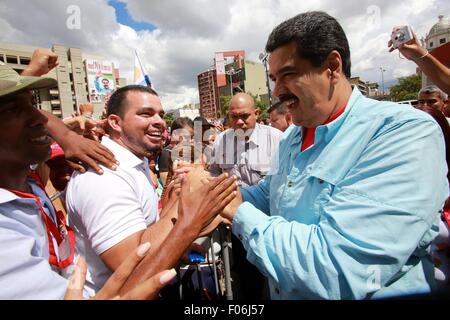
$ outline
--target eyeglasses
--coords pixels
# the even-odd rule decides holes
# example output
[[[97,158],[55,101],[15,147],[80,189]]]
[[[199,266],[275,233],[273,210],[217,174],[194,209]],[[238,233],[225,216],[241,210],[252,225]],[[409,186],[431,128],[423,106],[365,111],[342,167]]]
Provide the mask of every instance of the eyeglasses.
[[[434,99],[426,99],[422,100],[418,100],[418,104],[425,105],[425,104],[430,105],[432,105],[438,102],[438,100]]]
[[[244,121],[246,121],[251,115],[252,114],[246,113],[242,114],[230,114],[230,119],[233,121],[238,121],[236,120],[240,119]]]

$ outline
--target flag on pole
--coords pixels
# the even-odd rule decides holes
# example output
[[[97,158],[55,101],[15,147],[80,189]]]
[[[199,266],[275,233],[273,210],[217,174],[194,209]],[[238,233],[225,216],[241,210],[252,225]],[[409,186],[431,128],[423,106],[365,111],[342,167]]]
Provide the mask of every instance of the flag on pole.
[[[153,88],[153,87],[149,78],[139,58],[137,51],[135,49],[135,53],[134,74],[134,84],[138,85],[147,86]]]

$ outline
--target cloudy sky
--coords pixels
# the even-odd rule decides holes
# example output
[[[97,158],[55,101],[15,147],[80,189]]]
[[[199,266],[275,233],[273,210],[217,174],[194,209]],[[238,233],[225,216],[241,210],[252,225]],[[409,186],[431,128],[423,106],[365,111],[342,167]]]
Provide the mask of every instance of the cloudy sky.
[[[346,31],[350,44],[352,59],[352,76],[361,76],[363,80],[381,82],[381,67],[386,70],[384,76],[386,84],[398,77],[412,74],[415,69],[414,64],[399,57],[396,52],[389,54],[386,45],[392,25],[411,24],[419,37],[423,37],[437,20],[439,13],[450,17],[450,0],[373,0],[347,1],[317,0],[313,1],[279,0],[229,0],[225,1],[207,0],[166,0],[162,1],[146,0],[58,0],[0,0],[0,41],[4,42],[45,47],[57,44],[80,48],[86,52],[105,56],[119,65],[122,75],[132,82],[134,60],[133,53],[136,48],[160,96],[166,109],[181,107],[186,103],[198,103],[197,75],[213,64],[214,51],[245,50],[249,60],[258,61],[258,56],[263,50],[268,35],[274,26],[298,13],[310,10],[323,10],[336,17]],[[73,16],[80,12],[79,26]]]

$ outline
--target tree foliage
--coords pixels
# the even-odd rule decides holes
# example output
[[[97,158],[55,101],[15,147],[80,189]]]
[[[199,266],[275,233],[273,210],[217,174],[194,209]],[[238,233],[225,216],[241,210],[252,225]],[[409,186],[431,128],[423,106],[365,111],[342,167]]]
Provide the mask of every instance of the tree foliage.
[[[220,96],[220,101],[221,111],[220,109],[221,117],[223,118],[227,116],[229,109],[231,98],[231,96]]]
[[[399,83],[391,87],[389,96],[390,100],[395,101],[412,100],[417,99],[417,95],[421,87],[421,77],[418,75],[410,75],[412,76],[403,77],[399,78]]]
[[[262,119],[267,119],[269,116],[267,110],[268,110],[268,106],[265,102],[261,101],[260,97],[255,95],[252,95],[255,101],[255,105],[258,110],[259,108],[259,118]]]
[[[172,123],[174,120],[174,115],[171,113],[168,113],[164,114],[164,119],[166,123],[167,127],[170,127]]]

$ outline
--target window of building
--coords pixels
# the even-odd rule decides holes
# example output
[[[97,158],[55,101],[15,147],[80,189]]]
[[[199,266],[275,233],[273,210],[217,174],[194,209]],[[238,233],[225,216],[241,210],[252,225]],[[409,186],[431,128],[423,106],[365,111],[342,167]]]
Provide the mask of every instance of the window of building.
[[[442,44],[446,43],[446,39],[445,38],[441,38],[440,40],[440,44]]]
[[[4,63],[5,61],[4,62],[4,58],[3,54],[0,54],[0,61]]]
[[[11,64],[16,64],[18,63],[17,59],[18,60],[16,56],[8,56],[7,54],[6,59],[6,63]]]
[[[433,42],[430,42],[430,48],[434,47],[433,46]]]
[[[40,97],[39,90],[32,90],[32,92],[35,102],[35,107],[40,110],[41,108],[42,110],[42,105]]]
[[[30,61],[30,58],[24,57],[19,57],[20,63],[20,64],[25,65],[29,65]]]

